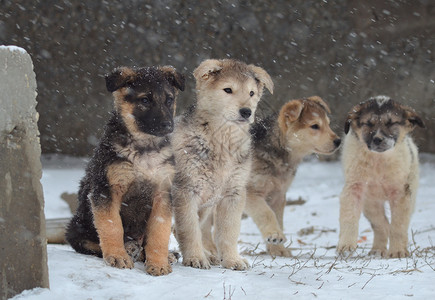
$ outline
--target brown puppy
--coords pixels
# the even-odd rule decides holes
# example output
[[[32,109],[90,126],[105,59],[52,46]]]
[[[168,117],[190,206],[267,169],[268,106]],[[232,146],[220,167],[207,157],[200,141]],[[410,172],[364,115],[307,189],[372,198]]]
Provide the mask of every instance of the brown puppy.
[[[331,154],[339,147],[341,140],[330,128],[328,115],[330,110],[326,103],[319,97],[315,96],[304,99],[293,100],[285,104],[281,109],[278,116],[273,115],[253,125],[251,129],[253,140],[253,162],[247,189],[247,199],[245,211],[253,218],[267,243],[267,250],[273,256],[291,256],[290,250],[282,245],[286,240],[283,231],[283,216],[286,200],[285,195],[293,180],[298,166],[304,157],[312,153],[325,154]]]
[[[416,126],[424,127],[422,120],[411,108],[397,103],[385,96],[378,96],[355,106],[348,115],[345,127],[346,136],[344,142],[342,156],[345,179],[345,185],[340,196],[340,232],[337,250],[339,254],[344,256],[355,250],[357,245],[359,217],[362,211],[371,223],[374,233],[374,240],[372,249],[369,254],[392,258],[410,256],[407,249],[408,239],[408,228],[415,203],[419,177],[418,150],[409,134]],[[391,210],[391,226],[385,216],[384,205],[385,201],[389,203]],[[390,244],[387,252],[388,239]]]
[[[269,75],[262,68],[225,58],[224,60],[207,60],[201,63],[194,72],[197,92],[197,105],[177,123],[172,140],[176,165],[176,172],[172,191],[176,234],[183,257],[183,265],[207,269],[212,264],[221,263],[222,267],[238,270],[246,270],[249,263],[238,254],[237,242],[240,229],[241,217],[245,204],[246,184],[251,164],[251,139],[249,135],[249,124],[253,122],[255,110],[262,95],[264,86],[272,92],[273,84]],[[211,228],[210,215],[214,210],[214,242],[210,232]]]
[[[108,91],[114,94],[115,109],[105,128],[104,134],[87,167],[85,176],[81,182],[78,196],[79,204],[77,211],[68,226],[66,236],[67,240],[75,250],[81,253],[102,256],[107,264],[120,268],[133,268],[133,259],[127,254],[128,249],[132,256],[146,256],[146,271],[153,275],[163,275],[171,272],[171,267],[168,262],[168,245],[171,227],[170,187],[174,171],[174,161],[168,136],[173,130],[173,118],[175,110],[175,100],[179,90],[184,90],[184,77],[173,68],[167,67],[132,68],[124,67],[116,69],[105,78]]]

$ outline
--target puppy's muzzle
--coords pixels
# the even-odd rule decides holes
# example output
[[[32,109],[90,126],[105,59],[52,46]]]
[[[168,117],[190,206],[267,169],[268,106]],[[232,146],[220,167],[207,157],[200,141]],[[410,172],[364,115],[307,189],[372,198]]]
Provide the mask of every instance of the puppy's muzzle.
[[[377,136],[376,136],[367,144],[369,149],[370,150],[376,152],[383,152],[388,150],[394,147],[395,143],[395,142],[394,138],[389,138]]]
[[[379,146],[383,141],[383,139],[379,137],[375,137],[373,140],[373,144],[377,146]]]
[[[173,123],[170,121],[165,121],[160,124],[160,129],[162,132],[166,132],[169,133],[173,131]]]
[[[252,110],[249,108],[244,107],[239,110],[239,113],[242,118],[247,121],[250,117],[252,114]]]

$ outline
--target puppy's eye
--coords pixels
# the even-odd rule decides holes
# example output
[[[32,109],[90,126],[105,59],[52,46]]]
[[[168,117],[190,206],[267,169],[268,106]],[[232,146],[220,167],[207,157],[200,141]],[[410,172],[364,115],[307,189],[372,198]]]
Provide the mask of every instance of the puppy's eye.
[[[172,97],[168,97],[166,100],[167,107],[168,106],[172,106],[173,102],[174,104],[174,99]]]
[[[251,97],[255,94],[254,93],[253,91],[250,91],[250,95]]]
[[[230,88],[225,88],[223,89],[226,93],[231,94],[232,93],[232,89]]]
[[[146,97],[142,97],[144,98],[140,98],[139,100],[141,103],[142,104],[146,105],[150,104],[150,100]]]
[[[320,128],[318,124],[313,124],[315,125],[312,125],[309,127],[315,130],[319,130]]]
[[[370,122],[364,123],[361,125],[369,127],[370,128],[371,128],[375,125],[373,123]]]
[[[398,122],[392,122],[391,120],[387,122],[386,125],[388,127],[390,127],[398,124]]]

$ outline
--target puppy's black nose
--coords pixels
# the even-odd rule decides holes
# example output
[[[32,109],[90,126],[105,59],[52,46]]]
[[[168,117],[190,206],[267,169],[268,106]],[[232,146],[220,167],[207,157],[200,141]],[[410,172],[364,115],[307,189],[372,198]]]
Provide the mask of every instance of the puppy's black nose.
[[[247,119],[251,116],[252,112],[250,108],[241,108],[239,111],[240,115],[245,119]]]
[[[373,143],[376,145],[380,145],[382,143],[383,139],[378,137],[374,137],[373,139]]]
[[[172,122],[168,121],[165,121],[160,124],[162,130],[168,130],[166,131],[172,130],[172,126],[173,128]]]
[[[333,141],[333,142],[336,147],[339,147],[341,143],[341,139],[339,138],[338,138]]]

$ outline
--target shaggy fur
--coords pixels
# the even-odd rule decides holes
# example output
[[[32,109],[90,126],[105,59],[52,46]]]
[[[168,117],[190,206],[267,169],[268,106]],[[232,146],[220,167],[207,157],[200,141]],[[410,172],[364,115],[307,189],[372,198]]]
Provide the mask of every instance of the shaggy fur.
[[[239,255],[237,247],[241,218],[245,203],[247,179],[249,175],[251,163],[249,124],[253,122],[255,110],[262,95],[264,86],[272,92],[273,84],[269,75],[262,68],[232,60],[207,60],[201,63],[194,72],[197,94],[197,103],[178,123],[174,132],[172,141],[176,165],[176,173],[172,189],[176,234],[182,254],[184,265],[204,269],[210,268],[210,264],[220,264],[224,267],[237,270],[244,270],[248,268],[248,262]],[[214,235],[211,234],[212,212],[214,212]]]
[[[345,127],[346,136],[344,141],[342,157],[345,179],[345,185],[340,196],[340,232],[337,250],[340,255],[347,255],[355,250],[357,245],[359,217],[362,211],[370,222],[374,233],[374,240],[372,248],[369,254],[392,258],[409,256],[408,245],[408,231],[411,215],[414,209],[419,176],[418,150],[409,134],[416,126],[424,127],[422,120],[411,108],[397,103],[385,96],[378,96],[355,106],[348,115]],[[391,225],[385,215],[384,206],[385,202],[389,203],[391,210]],[[389,250],[386,249],[389,240]]]
[[[133,268],[133,259],[128,255],[127,249],[133,257],[146,257],[146,271],[154,276],[171,273],[171,267],[168,261],[168,245],[171,226],[170,186],[174,172],[174,161],[168,136],[173,130],[173,119],[177,92],[184,89],[184,77],[171,67],[128,68],[122,67],[115,70],[105,78],[108,91],[114,93],[115,109],[105,128],[104,134],[87,167],[85,176],[81,182],[78,196],[79,206],[67,229],[66,239],[76,251],[81,253],[102,256],[107,264],[120,268]]]
[[[283,216],[286,200],[285,195],[293,180],[298,166],[304,157],[312,153],[325,154],[331,154],[339,147],[341,140],[330,128],[328,114],[330,110],[326,103],[319,97],[314,96],[304,99],[292,100],[283,106],[278,115],[273,115],[253,125],[251,131],[253,139],[253,157],[252,168],[247,188],[246,212],[253,218],[267,243],[267,252],[273,256],[291,256],[290,250],[282,245],[286,240],[283,231]]]

